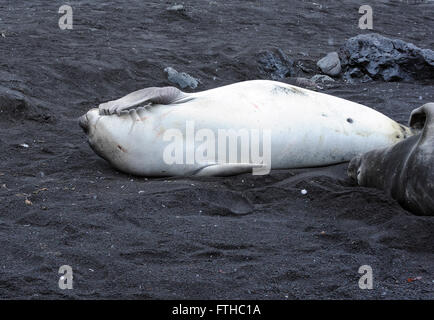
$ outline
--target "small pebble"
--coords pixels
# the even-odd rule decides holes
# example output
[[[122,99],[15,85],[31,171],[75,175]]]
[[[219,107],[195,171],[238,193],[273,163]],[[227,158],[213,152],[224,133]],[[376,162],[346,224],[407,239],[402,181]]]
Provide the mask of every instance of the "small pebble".
[[[167,8],[167,11],[180,11],[184,10],[184,6],[182,5],[174,5],[172,6]]]
[[[301,194],[306,195],[307,194],[307,190],[306,189],[302,189],[301,192]]]

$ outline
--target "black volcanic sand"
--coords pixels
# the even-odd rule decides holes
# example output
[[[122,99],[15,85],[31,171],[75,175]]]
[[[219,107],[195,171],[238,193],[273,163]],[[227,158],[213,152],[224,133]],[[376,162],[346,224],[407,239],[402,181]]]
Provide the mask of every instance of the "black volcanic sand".
[[[58,9],[64,1],[3,1],[0,10],[0,136],[0,298],[141,298],[351,299],[434,299],[434,217],[418,217],[404,210],[392,199],[379,190],[357,187],[345,176],[346,164],[314,169],[273,171],[269,176],[243,175],[225,178],[151,179],[130,176],[117,172],[91,151],[77,122],[78,117],[99,103],[116,98],[143,87],[169,85],[162,70],[168,65],[201,79],[200,90],[259,77],[253,56],[262,50],[280,48],[294,60],[300,60],[313,71],[303,76],[317,74],[316,61],[330,51],[337,50],[346,39],[366,31],[357,28],[359,1],[261,1],[186,1],[184,12],[168,12],[169,1],[82,1],[69,1],[74,10],[74,30],[60,30]],[[405,124],[411,109],[434,100],[433,82],[391,83],[375,82],[351,85],[339,80],[331,87],[321,91],[370,106]],[[374,1],[374,32],[411,42],[420,47],[433,49],[433,3]],[[58,268],[66,263],[74,269],[74,290],[58,289]],[[365,264],[371,265],[374,273],[374,290],[360,290],[358,268]]]

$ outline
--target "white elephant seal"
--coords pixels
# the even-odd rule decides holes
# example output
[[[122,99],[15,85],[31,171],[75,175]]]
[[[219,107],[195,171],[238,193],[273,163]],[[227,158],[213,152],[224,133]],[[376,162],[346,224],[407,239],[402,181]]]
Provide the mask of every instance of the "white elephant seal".
[[[416,109],[411,113],[409,125],[417,130],[422,130],[419,134],[413,136],[393,146],[381,149],[371,151],[355,158],[351,161],[348,170],[349,176],[356,180],[359,185],[369,187],[373,187],[381,189],[398,201],[404,208],[418,215],[427,215],[434,216],[434,103],[428,103]]]
[[[229,175],[252,171],[256,174],[266,174],[270,169],[278,169],[323,166],[348,161],[358,154],[378,148],[392,145],[412,135],[410,130],[378,112],[365,106],[339,98],[274,81],[256,80],[242,82],[196,93],[185,93],[173,87],[141,89],[117,100],[101,104],[80,118],[80,124],[88,136],[88,141],[93,150],[119,170],[136,175],[151,176]]]

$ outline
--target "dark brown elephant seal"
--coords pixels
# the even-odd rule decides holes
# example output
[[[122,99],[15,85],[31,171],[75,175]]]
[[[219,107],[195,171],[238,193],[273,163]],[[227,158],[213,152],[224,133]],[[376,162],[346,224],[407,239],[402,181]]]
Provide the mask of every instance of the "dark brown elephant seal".
[[[434,103],[428,103],[414,110],[411,114],[409,122],[410,127],[419,133],[390,147],[373,150],[351,160],[348,169],[348,175],[357,181],[360,186],[373,187],[381,189],[398,201],[403,207],[414,214],[434,216]]]

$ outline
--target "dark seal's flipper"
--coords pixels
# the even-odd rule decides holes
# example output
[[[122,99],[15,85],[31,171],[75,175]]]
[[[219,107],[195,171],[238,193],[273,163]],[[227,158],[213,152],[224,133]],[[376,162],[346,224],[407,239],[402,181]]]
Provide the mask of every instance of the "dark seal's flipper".
[[[409,122],[409,126],[414,129],[422,130],[422,139],[429,139],[429,137],[434,140],[434,103],[428,103],[412,111]],[[424,143],[427,141],[420,141]]]
[[[100,104],[99,106],[100,114],[103,115],[120,114],[121,111],[137,107],[137,106],[145,104],[170,104],[175,103],[188,96],[189,95],[174,87],[151,87],[149,88],[145,88],[131,93],[119,99]]]

